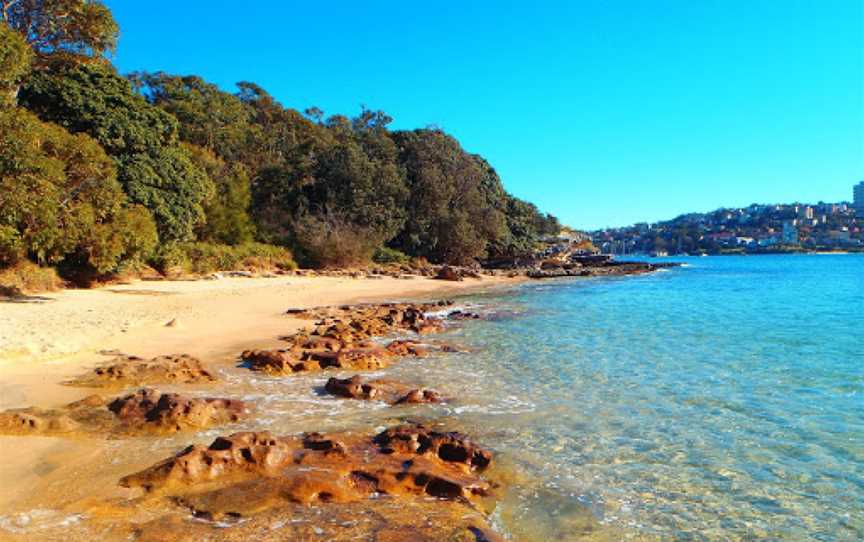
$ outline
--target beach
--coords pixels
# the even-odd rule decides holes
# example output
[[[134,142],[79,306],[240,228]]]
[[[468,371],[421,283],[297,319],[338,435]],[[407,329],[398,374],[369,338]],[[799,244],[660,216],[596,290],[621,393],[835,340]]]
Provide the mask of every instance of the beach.
[[[487,277],[456,282],[417,278],[410,280],[385,277],[375,280],[320,276],[278,276],[273,278],[224,278],[216,280],[160,281],[142,281],[96,289],[67,290],[30,296],[0,303],[0,372],[3,384],[0,408],[27,406],[52,406],[80,394],[82,390],[56,385],[62,380],[107,357],[99,352],[118,352],[145,357],[176,353],[187,353],[207,361],[234,360],[245,348],[266,348],[280,344],[279,338],[310,323],[285,314],[287,309],[434,297],[507,286],[525,279]]]
[[[161,385],[159,389],[196,395],[245,396],[267,394],[267,387],[247,369],[236,367],[241,353],[248,348],[263,349],[284,346],[283,338],[313,325],[314,320],[300,318],[285,311],[321,307],[447,297],[463,293],[492,291],[516,284],[521,279],[490,277],[460,281],[382,277],[378,280],[321,276],[278,276],[269,278],[227,278],[192,281],[143,281],[89,290],[69,290],[20,298],[0,304],[0,409],[32,408],[52,409],[77,401],[99,390],[63,385],[70,379],[123,353],[148,358],[169,354],[188,354],[200,360],[207,371],[220,375],[220,382],[195,386]],[[129,498],[130,492],[116,485],[121,476],[141,469],[166,454],[214,434],[221,434],[217,428],[216,433],[186,434],[149,441],[147,453],[140,453],[141,441],[84,440],[51,435],[0,436],[0,451],[6,459],[0,469],[0,539],[54,539],[68,521],[103,516],[106,501]],[[323,429],[325,419],[312,417],[308,422],[289,425],[293,431],[315,431]],[[303,384],[290,394],[300,399],[309,394],[308,379],[296,379]],[[353,420],[344,427],[364,428],[363,420]],[[256,430],[260,424],[253,418],[243,429]],[[76,531],[76,537],[94,535],[85,529]],[[120,534],[100,533],[110,539]],[[264,407],[258,415],[269,414]]]

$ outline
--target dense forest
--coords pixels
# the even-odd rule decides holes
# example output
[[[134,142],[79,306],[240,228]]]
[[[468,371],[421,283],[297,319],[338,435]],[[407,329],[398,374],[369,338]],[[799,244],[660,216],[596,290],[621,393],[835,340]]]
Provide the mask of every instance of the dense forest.
[[[251,256],[290,266],[293,259],[306,266],[330,267],[419,258],[438,263],[469,264],[488,258],[508,258],[532,251],[538,237],[559,231],[558,219],[507,193],[493,167],[483,157],[465,151],[456,139],[439,129],[390,130],[391,118],[382,111],[363,108],[356,116],[328,115],[314,107],[300,111],[285,107],[256,83],[242,82],[230,93],[197,76],[150,73],[119,74],[109,60],[117,45],[119,29],[108,8],[99,2],[83,0],[0,0],[0,270],[25,266],[57,269],[64,278],[83,282],[149,265],[160,270],[178,266],[194,266],[195,258],[218,254],[226,267]]]

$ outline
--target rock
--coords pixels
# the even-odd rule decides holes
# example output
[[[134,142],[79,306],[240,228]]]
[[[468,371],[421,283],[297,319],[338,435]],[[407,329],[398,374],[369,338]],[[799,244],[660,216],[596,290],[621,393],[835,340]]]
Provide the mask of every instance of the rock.
[[[223,277],[224,276],[238,278],[253,278],[254,274],[251,272],[243,270],[235,270],[233,271],[226,271],[222,272]]]
[[[427,348],[417,341],[407,340],[394,340],[385,347],[388,351],[395,355],[405,357],[409,356],[418,357],[425,357],[429,354]]]
[[[462,281],[463,279],[462,275],[455,269],[449,266],[443,266],[438,271],[434,278],[439,280],[456,281]]]
[[[116,436],[146,432],[172,432],[190,429],[196,429],[238,421],[247,414],[246,406],[242,401],[210,398],[193,398],[171,393],[163,394],[153,389],[142,389],[132,394],[110,400],[98,395],[93,395],[59,408],[47,410],[32,408],[12,410],[0,413],[0,433],[16,435],[59,435]]]
[[[409,404],[438,403],[442,401],[441,397],[436,391],[427,389],[412,389],[393,403],[394,405]]]
[[[399,426],[372,438],[348,434],[329,436],[313,433],[298,437],[277,437],[267,432],[245,432],[215,439],[209,446],[193,445],[141,472],[124,477],[120,482],[123,487],[139,487],[169,495],[174,500],[210,517],[219,517],[240,507],[253,512],[285,501],[300,504],[354,502],[382,494],[406,498],[430,496],[448,500],[475,500],[490,495],[493,486],[479,475],[491,462],[491,453],[475,445],[458,433],[439,433],[420,426]]]
[[[427,352],[418,342],[403,340],[393,341],[384,349],[369,340],[395,332],[409,330],[419,334],[443,332],[444,324],[442,319],[426,315],[452,304],[451,300],[434,303],[417,304],[407,303],[387,303],[375,305],[346,305],[338,307],[320,307],[312,309],[288,309],[286,313],[299,318],[318,319],[314,328],[280,338],[290,344],[287,348],[271,350],[249,350],[242,353],[241,358],[251,369],[276,374],[316,371],[329,368],[372,370],[385,367],[393,356],[423,356]]]
[[[13,435],[38,435],[71,433],[78,429],[79,424],[69,417],[57,412],[49,411],[41,411],[33,409],[20,409],[0,413],[0,434]]]
[[[176,318],[173,318],[165,324],[165,327],[178,327],[179,325],[179,323]]]
[[[362,345],[357,347],[343,347],[336,351],[323,349],[279,350],[251,350],[243,352],[242,358],[252,370],[276,374],[286,374],[304,372],[313,372],[331,368],[361,370],[376,370],[386,367],[389,363],[392,354],[385,349],[374,345]]]
[[[456,310],[448,313],[447,318],[453,320],[465,320],[480,319],[482,318],[480,314],[476,313],[459,310]]]
[[[325,390],[332,395],[347,398],[363,400],[376,400],[385,402],[393,405],[415,403],[439,403],[442,399],[437,392],[416,387],[396,381],[379,379],[364,381],[358,374],[348,379],[338,379],[332,376],[326,383]]]
[[[428,455],[433,455],[444,461],[458,464],[466,471],[481,471],[486,469],[491,462],[492,457],[491,453],[470,442],[465,435],[455,432],[438,432],[419,424],[398,426],[384,431],[376,436],[373,440],[381,449],[385,453]]]
[[[218,398],[192,398],[173,393],[161,393],[154,389],[144,388],[130,395],[113,400],[107,408],[114,413],[119,420],[128,426],[135,427],[143,427],[166,431],[178,431],[186,429],[201,428],[235,422],[244,417],[248,413],[244,401]]]
[[[217,380],[212,373],[206,370],[198,359],[185,354],[161,356],[147,360],[133,356],[117,356],[112,360],[95,368],[90,372],[66,383],[73,386],[92,387],[100,387],[140,385],[167,383],[189,383],[212,382]]]

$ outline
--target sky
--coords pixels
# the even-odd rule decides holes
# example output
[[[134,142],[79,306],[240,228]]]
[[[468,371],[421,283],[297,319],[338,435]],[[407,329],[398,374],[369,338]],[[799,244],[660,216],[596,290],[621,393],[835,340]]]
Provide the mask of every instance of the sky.
[[[329,114],[356,114],[362,106],[384,110],[394,118],[393,129],[439,126],[456,137],[469,152],[482,154],[496,168],[508,191],[558,216],[565,224],[586,230],[673,218],[679,214],[754,203],[851,201],[853,185],[864,179],[864,0],[599,0],[516,2],[501,0],[382,1],[163,1],[107,0],[122,30],[114,61],[122,73],[141,70],[198,75],[232,92],[237,81],[256,81],[289,108],[317,106]]]

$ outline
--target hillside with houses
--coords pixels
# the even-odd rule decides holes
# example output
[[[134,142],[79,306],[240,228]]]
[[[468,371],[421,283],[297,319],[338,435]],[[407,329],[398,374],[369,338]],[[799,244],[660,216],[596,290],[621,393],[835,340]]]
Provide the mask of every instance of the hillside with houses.
[[[707,213],[692,213],[679,216],[671,220],[652,224],[638,223],[628,227],[599,230],[591,234],[594,245],[604,253],[617,254],[645,253],[653,255],[763,253],[821,251],[864,251],[864,207],[856,204],[845,203],[791,204],[754,204],[744,208],[723,208]]]

